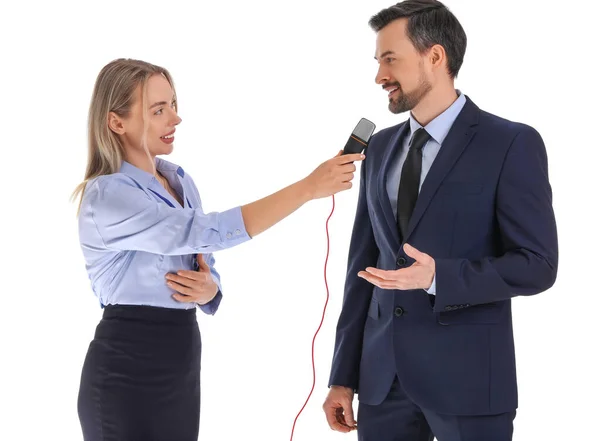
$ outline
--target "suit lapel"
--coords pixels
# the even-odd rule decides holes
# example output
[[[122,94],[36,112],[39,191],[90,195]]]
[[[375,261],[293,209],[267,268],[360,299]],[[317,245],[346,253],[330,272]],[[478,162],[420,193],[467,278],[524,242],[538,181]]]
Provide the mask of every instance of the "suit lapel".
[[[467,101],[454,123],[443,143],[440,150],[431,167],[423,183],[412,215],[408,226],[407,237],[408,238],[420,220],[438,189],[447,175],[472,139],[476,132],[479,116],[479,109],[467,96]]]
[[[382,157],[381,166],[377,175],[377,192],[379,201],[385,220],[385,225],[388,230],[384,237],[392,237],[398,248],[400,244],[400,239],[396,219],[394,215],[387,189],[387,179],[389,170],[392,163],[396,157],[397,152],[400,147],[400,141],[408,132],[410,125],[408,120],[400,125],[395,134],[391,136],[385,149]]]

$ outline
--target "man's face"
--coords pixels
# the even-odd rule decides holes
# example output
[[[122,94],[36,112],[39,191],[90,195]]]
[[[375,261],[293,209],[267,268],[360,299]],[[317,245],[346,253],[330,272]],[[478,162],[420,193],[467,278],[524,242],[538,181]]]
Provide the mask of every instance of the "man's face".
[[[426,54],[419,54],[406,34],[406,27],[409,20],[405,18],[393,21],[378,32],[376,42],[376,52],[375,59],[380,63],[376,78],[376,83],[381,85],[388,93],[390,112],[397,114],[412,110],[433,87],[425,69]]]

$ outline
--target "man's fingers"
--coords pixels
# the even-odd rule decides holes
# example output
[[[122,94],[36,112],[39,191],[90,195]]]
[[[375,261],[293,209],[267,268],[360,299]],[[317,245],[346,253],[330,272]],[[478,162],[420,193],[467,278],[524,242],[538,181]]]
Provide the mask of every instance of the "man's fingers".
[[[359,271],[358,276],[366,280],[376,286],[382,289],[398,289],[403,290],[408,288],[407,282],[403,280],[385,280],[364,271]]]
[[[344,420],[343,411],[343,407],[329,409],[331,410],[331,419],[328,414],[328,420],[330,427],[334,430],[339,432],[346,433],[350,432],[352,429],[345,424]]]
[[[364,271],[359,271],[358,276],[377,286],[381,288],[383,286],[381,286],[385,281],[382,279],[372,275],[371,274]]]
[[[354,420],[354,416],[353,412],[352,403],[351,401],[346,401],[343,403],[343,409],[345,421],[345,423],[347,426],[352,428],[356,425],[356,421]]]
[[[343,431],[343,425],[338,421],[337,416],[337,409],[333,407],[326,407],[325,410],[326,418],[329,425],[332,430],[341,431]]]
[[[324,409],[326,417],[327,422],[331,429],[335,430],[334,426],[336,423],[335,409],[333,408],[325,407]]]
[[[422,264],[427,264],[431,258],[428,254],[421,252],[411,245],[407,243],[405,243],[403,248],[407,255]]]
[[[383,270],[376,268],[370,267],[368,267],[364,270],[371,274],[383,280],[395,280],[399,277],[396,270]]]
[[[353,393],[350,388],[343,388],[339,386],[332,386],[332,387],[323,406],[329,426],[334,430],[339,432],[346,433],[356,429],[356,422],[354,418],[352,406],[352,399]]]
[[[344,408],[338,400],[328,397],[323,405],[323,409],[325,413],[328,424],[332,430],[344,433],[350,432],[353,428],[346,425],[344,414]]]

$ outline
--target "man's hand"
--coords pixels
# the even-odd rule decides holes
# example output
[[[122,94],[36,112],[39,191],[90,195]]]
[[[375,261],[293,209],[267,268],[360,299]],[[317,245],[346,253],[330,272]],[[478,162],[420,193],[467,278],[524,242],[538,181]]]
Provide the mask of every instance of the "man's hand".
[[[183,270],[179,271],[175,274],[168,273],[166,276],[168,286],[177,292],[172,297],[176,300],[182,302],[194,302],[203,305],[209,302],[214,298],[218,291],[218,286],[213,279],[211,275],[209,266],[204,261],[202,254],[197,254],[197,260],[199,267],[199,271],[191,271]]]
[[[346,433],[356,429],[357,422],[354,419],[352,404],[354,393],[352,389],[347,387],[333,385],[330,389],[323,407],[329,426],[336,431]]]
[[[435,260],[430,256],[418,250],[407,243],[404,246],[405,253],[416,260],[414,264],[407,268],[403,268],[396,270],[382,270],[375,268],[367,267],[365,271],[359,271],[358,276],[383,289],[397,289],[402,290],[423,289],[427,290],[431,287],[435,273]]]

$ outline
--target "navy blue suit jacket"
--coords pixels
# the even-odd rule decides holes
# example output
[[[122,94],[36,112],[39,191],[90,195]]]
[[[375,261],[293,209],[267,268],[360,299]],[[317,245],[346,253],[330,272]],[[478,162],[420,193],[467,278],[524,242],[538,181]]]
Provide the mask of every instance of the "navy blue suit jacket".
[[[373,136],[362,163],[358,204],[350,246],[343,304],[337,327],[334,356],[329,384],[354,388],[361,402],[376,405],[383,401],[396,374],[409,397],[420,406],[439,413],[458,415],[480,415],[507,412],[517,408],[517,387],[510,298],[539,293],[551,287],[556,279],[558,260],[557,234],[544,143],[537,131],[526,125],[509,121],[482,111],[469,98],[450,130],[422,186],[409,226],[407,236],[401,244],[395,218],[386,189],[386,180],[394,152],[409,129],[408,122],[382,130]],[[358,277],[357,273],[369,266],[390,270],[408,267],[415,262],[402,251],[404,241],[433,257],[436,263],[436,296],[431,296],[423,290],[383,290]]]

